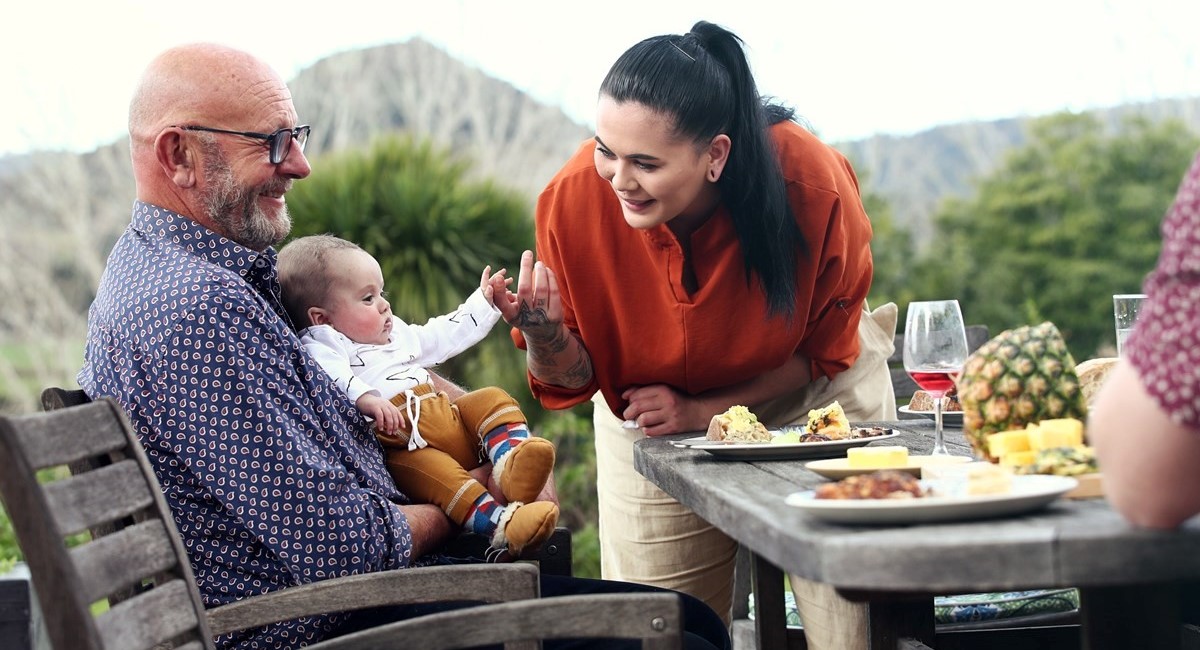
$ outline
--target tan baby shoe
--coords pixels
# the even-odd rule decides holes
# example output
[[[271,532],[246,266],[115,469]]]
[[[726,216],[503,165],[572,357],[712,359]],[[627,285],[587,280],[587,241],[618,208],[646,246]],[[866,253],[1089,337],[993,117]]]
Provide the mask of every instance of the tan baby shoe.
[[[493,470],[493,475],[506,500],[510,502],[531,502],[535,500],[548,481],[554,467],[556,455],[553,443],[546,439],[537,437],[530,437],[523,440],[497,462]]]
[[[507,548],[514,557],[519,557],[526,548],[535,548],[541,545],[554,531],[558,519],[559,509],[553,502],[537,501],[530,503],[514,502],[505,507],[491,542],[493,548]]]

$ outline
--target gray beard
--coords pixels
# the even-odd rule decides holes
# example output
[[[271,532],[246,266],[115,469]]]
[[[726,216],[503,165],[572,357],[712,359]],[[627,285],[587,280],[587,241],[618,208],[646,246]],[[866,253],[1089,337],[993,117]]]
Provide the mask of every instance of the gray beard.
[[[238,185],[233,177],[232,170],[216,147],[206,152],[205,170],[209,183],[201,198],[208,218],[221,227],[226,237],[249,249],[263,251],[283,240],[290,231],[292,224],[290,216],[285,205],[273,220],[257,204],[258,189]]]

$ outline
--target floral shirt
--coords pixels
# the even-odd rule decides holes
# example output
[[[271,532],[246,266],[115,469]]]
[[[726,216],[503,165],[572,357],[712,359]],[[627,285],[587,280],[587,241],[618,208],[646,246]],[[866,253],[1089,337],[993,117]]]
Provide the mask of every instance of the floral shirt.
[[[1125,345],[1124,354],[1137,370],[1146,389],[1174,420],[1185,426],[1200,427],[1200,154],[1198,154],[1183,181],[1162,225],[1163,247],[1156,267],[1143,285],[1147,297],[1142,306],[1134,329]]]
[[[185,217],[150,204],[135,202],[131,224],[112,250],[89,317],[85,362],[77,380],[90,397],[113,396],[124,406],[152,464],[185,545],[205,606],[216,606],[251,595],[338,576],[405,567],[412,561],[412,540],[407,520],[396,504],[405,502],[385,470],[382,452],[362,415],[302,348],[280,304],[273,248],[260,254],[224,238]],[[321,639],[342,620],[341,614],[292,621],[221,637],[220,647],[292,648]]]

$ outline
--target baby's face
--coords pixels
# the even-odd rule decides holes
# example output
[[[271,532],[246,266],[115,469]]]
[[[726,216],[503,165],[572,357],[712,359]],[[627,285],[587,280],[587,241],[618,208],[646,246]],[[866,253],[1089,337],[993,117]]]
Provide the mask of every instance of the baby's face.
[[[388,343],[392,327],[392,312],[383,290],[383,280],[380,266],[372,256],[361,250],[341,250],[330,259],[330,270],[333,276],[327,303],[324,310],[328,324],[355,342],[366,344],[383,344]]]

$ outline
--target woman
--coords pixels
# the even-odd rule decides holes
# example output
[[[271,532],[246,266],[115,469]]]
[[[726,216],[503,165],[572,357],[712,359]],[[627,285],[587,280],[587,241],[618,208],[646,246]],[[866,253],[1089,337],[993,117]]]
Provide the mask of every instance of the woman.
[[[890,304],[875,317],[863,312],[872,277],[871,226],[862,206],[854,172],[844,157],[795,123],[792,111],[760,98],[739,38],[717,25],[699,21],[688,34],[651,37],[630,48],[613,65],[600,87],[595,138],[584,143],[544,190],[537,203],[537,261],[526,251],[514,300],[503,312],[518,345],[527,348],[530,384],[546,408],[569,408],[594,396],[602,571],[608,578],[666,585],[697,595],[728,617],[736,544],[647,482],[632,467],[632,443],[641,437],[704,430],[713,416],[736,404],[747,405],[769,426],[805,421],[808,410],[839,400],[853,421],[894,418],[895,406],[886,361],[892,350],[896,309]]]
[[[1196,155],[1162,224],[1162,250],[1155,268],[1144,283],[1145,298],[1135,327],[1124,347],[1123,354],[1099,391],[1089,415],[1087,431],[1104,473],[1105,492],[1111,504],[1130,522],[1141,527],[1171,529],[1200,513],[1200,472],[1195,471],[1200,460],[1200,334],[1196,333],[1200,317],[1200,154]]]

